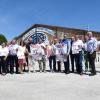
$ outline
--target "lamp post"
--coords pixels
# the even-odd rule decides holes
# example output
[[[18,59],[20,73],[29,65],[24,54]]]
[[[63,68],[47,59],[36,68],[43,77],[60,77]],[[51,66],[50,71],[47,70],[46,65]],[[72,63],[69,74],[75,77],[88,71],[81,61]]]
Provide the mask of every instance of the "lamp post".
[[[88,33],[90,30],[89,29],[89,25],[87,25],[87,29]]]
[[[36,44],[38,41],[37,30],[37,26],[35,29],[36,39]]]

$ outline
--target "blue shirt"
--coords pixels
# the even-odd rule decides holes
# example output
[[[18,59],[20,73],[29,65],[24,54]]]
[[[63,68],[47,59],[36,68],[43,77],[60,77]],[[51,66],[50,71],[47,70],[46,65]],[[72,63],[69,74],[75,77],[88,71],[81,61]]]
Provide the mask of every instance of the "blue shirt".
[[[87,51],[91,53],[92,54],[95,50],[96,52],[97,46],[97,40],[94,38],[92,38],[88,40],[87,43]]]
[[[67,45],[67,54],[71,53],[70,52],[71,47],[71,43],[70,39],[63,39],[62,42],[63,44]]]

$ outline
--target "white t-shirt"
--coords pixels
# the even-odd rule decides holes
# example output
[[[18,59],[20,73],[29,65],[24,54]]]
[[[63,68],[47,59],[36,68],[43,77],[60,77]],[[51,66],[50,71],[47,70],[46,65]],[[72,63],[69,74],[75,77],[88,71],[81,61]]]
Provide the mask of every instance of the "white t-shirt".
[[[84,45],[82,40],[77,40],[79,48],[79,51],[82,51],[83,45]]]
[[[17,55],[17,51],[19,46],[17,44],[13,45],[11,44],[9,47],[9,54],[12,55]]]
[[[26,47],[25,46],[23,47],[24,46],[19,46],[18,48],[18,52],[17,53],[18,59],[25,59],[25,55]]]
[[[82,51],[83,46],[83,42],[80,40],[76,40],[78,41],[74,41],[72,44],[72,54],[76,54],[80,52],[78,51]]]
[[[0,51],[0,56],[7,56],[9,52],[8,47],[7,47],[2,48],[1,46]]]

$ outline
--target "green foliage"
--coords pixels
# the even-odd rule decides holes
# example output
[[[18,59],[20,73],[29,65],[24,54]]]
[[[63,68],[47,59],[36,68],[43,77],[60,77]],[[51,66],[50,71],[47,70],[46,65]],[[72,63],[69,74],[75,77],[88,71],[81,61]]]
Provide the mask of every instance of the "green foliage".
[[[12,39],[14,40],[18,39],[17,38],[17,36]]]
[[[0,43],[5,42],[6,43],[7,42],[7,38],[2,34],[0,34]]]

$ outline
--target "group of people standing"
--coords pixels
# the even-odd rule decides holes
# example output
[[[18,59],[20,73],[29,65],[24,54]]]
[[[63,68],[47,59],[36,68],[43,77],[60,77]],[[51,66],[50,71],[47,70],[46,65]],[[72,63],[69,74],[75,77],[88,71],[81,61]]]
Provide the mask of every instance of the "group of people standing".
[[[96,75],[95,62],[97,46],[97,42],[96,38],[92,36],[92,32],[87,32],[87,34],[85,37],[85,41],[83,42],[78,35],[72,36],[71,39],[67,39],[67,35],[65,33],[63,39],[54,39],[54,41],[50,41],[48,45],[47,45],[40,40],[39,41],[37,44],[33,44],[32,39],[33,38],[29,38],[28,40],[28,44],[23,41],[20,42],[20,44],[17,44],[15,40],[13,40],[9,43],[8,44],[2,43],[0,46],[0,74],[4,75],[8,73],[14,74],[13,73],[19,74],[17,73],[23,73],[26,69],[26,67],[29,72],[31,71],[30,68],[32,67],[33,68],[32,72],[36,72],[35,67],[36,66],[35,63],[37,62],[39,66],[39,72],[46,72],[46,63],[48,59],[50,70],[50,72],[63,72],[66,74],[73,73],[77,73],[81,75],[83,75],[83,61],[85,61],[85,71],[89,71],[91,72],[90,76]],[[62,70],[62,63],[64,67],[64,70]]]
[[[61,68],[62,62],[64,63],[64,72],[67,74],[71,73],[69,72],[75,73],[79,73],[77,74],[83,75],[83,65],[85,65],[85,71],[87,71],[91,72],[90,76],[96,75],[95,62],[97,47],[97,41],[95,37],[93,37],[92,32],[87,32],[87,35],[85,35],[84,43],[80,38],[79,35],[76,35],[71,38],[71,40],[69,40],[67,39],[67,35],[64,35],[64,39],[60,40],[55,40],[55,43],[50,45],[51,46],[51,50],[52,52],[50,56],[49,57],[49,61],[50,69],[52,69],[52,60],[53,62],[53,71],[55,71],[56,67],[57,66],[57,71],[60,72],[61,72]],[[57,65],[56,64],[57,61]],[[83,64],[84,63],[86,64]]]

